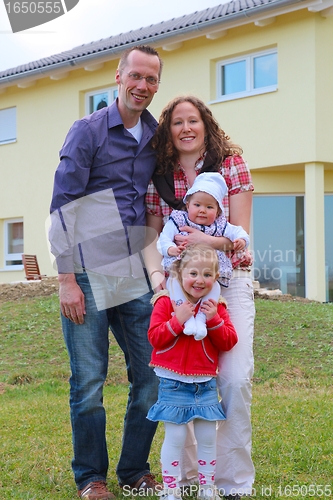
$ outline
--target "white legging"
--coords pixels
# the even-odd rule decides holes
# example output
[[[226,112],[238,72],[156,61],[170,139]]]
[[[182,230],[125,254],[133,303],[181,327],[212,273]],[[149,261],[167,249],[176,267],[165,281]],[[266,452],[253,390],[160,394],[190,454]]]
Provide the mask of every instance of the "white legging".
[[[165,436],[161,451],[161,460],[163,483],[165,489],[179,488],[180,461],[185,443],[187,432],[187,424],[177,424],[166,422],[164,423],[165,431]],[[198,471],[199,487],[206,488],[214,484],[216,460],[216,422],[197,419],[193,420],[194,433],[197,443],[197,453]]]

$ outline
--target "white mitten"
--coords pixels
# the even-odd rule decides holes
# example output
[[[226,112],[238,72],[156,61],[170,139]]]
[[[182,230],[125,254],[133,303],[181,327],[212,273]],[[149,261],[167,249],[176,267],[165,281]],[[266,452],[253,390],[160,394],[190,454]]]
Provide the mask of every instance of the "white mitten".
[[[207,333],[206,320],[206,315],[203,313],[199,311],[194,319],[195,319],[196,325],[196,332],[194,335],[195,340],[201,340],[206,337]]]
[[[193,316],[187,320],[184,324],[184,329],[183,331],[185,335],[195,335],[197,331],[197,327],[195,317]]]

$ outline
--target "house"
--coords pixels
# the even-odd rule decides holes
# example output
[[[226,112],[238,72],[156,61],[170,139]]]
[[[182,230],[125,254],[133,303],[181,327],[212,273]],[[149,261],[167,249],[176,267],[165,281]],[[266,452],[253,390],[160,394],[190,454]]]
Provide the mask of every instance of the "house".
[[[223,128],[233,141],[241,145],[252,172],[255,189],[251,238],[254,257],[254,277],[263,286],[324,302],[333,300],[333,15],[333,0],[236,0],[228,3],[74,48],[0,73],[0,283],[24,279],[21,252],[37,254],[42,274],[56,275],[49,254],[45,229],[47,222],[54,172],[58,162],[58,152],[73,121],[116,99],[117,91],[114,78],[120,54],[126,47],[147,43],[157,48],[164,62],[161,86],[149,109],[157,118],[165,104],[177,94],[195,94],[207,103]]]

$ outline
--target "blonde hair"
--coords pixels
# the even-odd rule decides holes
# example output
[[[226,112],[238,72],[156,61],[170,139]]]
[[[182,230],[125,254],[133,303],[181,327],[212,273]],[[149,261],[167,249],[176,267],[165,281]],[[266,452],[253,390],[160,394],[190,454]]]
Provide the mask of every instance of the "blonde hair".
[[[170,277],[178,279],[179,282],[186,296],[188,295],[183,288],[181,278],[181,274],[184,268],[190,263],[195,263],[195,261],[206,260],[211,262],[213,271],[217,276],[219,272],[219,262],[218,260],[217,251],[210,246],[202,243],[197,244],[189,245],[180,255],[173,263],[170,269]]]

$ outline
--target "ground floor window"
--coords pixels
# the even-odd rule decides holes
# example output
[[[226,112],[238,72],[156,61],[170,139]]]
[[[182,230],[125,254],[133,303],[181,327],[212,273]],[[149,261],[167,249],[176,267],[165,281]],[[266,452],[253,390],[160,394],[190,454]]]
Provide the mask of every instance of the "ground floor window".
[[[333,224],[333,194],[325,195],[324,203],[325,215],[325,262],[326,284],[326,298],[328,302],[333,302],[333,230],[332,232]]]
[[[10,219],[4,221],[4,242],[5,250],[4,254],[5,258],[5,266],[6,268],[18,266],[22,266],[23,240],[23,219]]]
[[[262,196],[258,195],[253,197],[253,233],[254,279],[259,281],[261,288],[279,289],[284,293],[288,293],[294,296],[305,297],[305,274],[304,251],[304,196]]]

